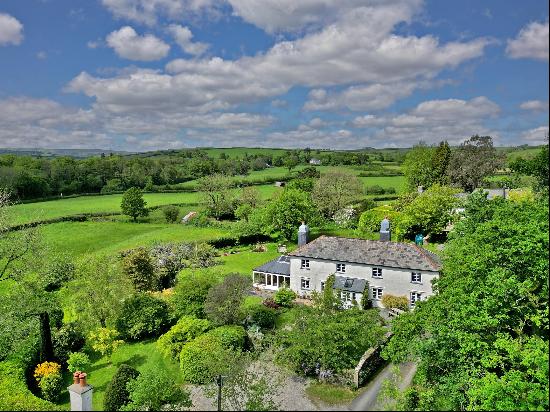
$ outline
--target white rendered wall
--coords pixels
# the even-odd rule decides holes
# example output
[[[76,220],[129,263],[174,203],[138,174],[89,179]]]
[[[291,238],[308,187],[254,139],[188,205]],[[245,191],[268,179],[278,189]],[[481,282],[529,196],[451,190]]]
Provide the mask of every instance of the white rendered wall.
[[[311,290],[321,291],[321,282],[324,282],[330,274],[335,274],[338,276],[365,279],[369,282],[369,297],[372,301],[374,306],[382,307],[380,300],[372,300],[372,287],[381,287],[383,290],[383,294],[389,294],[397,296],[405,296],[410,299],[410,292],[418,292],[422,293],[422,301],[433,294],[431,281],[438,276],[438,272],[411,270],[394,268],[382,266],[374,266],[354,263],[340,262],[316,259],[310,259],[309,269],[301,269],[301,260],[308,258],[291,257],[290,262],[290,272],[291,276],[290,285],[291,289],[303,296],[308,294],[308,291],[301,289],[301,278],[304,277],[310,278],[310,286]],[[411,283],[411,272],[419,272],[422,274],[420,283]],[[382,278],[376,278],[372,277],[372,267],[378,267],[382,268]],[[346,263],[346,273],[336,273],[336,263]]]

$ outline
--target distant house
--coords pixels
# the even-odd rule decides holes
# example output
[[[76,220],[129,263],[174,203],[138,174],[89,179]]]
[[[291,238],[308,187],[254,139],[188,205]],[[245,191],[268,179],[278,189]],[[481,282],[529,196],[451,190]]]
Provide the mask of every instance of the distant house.
[[[309,164],[314,165],[321,165],[321,160],[320,160],[316,158],[312,158],[309,160]]]
[[[374,306],[382,307],[381,300],[384,295],[407,296],[411,307],[418,301],[433,295],[432,280],[438,276],[441,266],[438,256],[413,244],[394,242],[322,236],[302,246],[286,256],[282,256],[253,270],[253,282],[256,287],[272,290],[276,290],[285,283],[300,296],[307,297],[314,291],[323,291],[328,275],[335,274],[336,280],[333,288],[340,291],[340,295],[345,305],[350,306],[352,302],[361,302],[362,296],[366,293]]]

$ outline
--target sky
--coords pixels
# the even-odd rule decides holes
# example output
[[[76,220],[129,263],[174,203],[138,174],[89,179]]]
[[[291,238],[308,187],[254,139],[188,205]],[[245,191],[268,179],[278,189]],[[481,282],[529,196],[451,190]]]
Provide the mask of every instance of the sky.
[[[534,145],[547,143],[549,116],[549,26],[548,1],[536,0],[455,1],[385,0],[0,0],[0,148],[83,148],[136,151],[196,147],[263,147],[351,149],[369,147],[409,147],[421,141],[433,145],[445,139],[453,146],[476,134],[492,136],[497,146]]]

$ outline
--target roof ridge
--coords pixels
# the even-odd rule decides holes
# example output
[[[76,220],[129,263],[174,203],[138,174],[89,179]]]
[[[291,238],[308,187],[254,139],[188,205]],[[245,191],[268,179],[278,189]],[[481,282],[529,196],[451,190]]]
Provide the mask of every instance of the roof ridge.
[[[434,259],[425,252],[428,252],[414,243],[411,245],[424,257],[425,257],[432,266],[434,269],[439,270],[440,268],[438,264],[433,260]]]

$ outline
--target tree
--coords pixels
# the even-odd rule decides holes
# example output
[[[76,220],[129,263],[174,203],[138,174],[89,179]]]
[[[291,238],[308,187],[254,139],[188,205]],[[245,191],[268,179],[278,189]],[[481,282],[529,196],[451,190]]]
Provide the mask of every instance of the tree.
[[[435,286],[438,293],[424,301],[418,302],[414,311],[401,315],[392,322],[393,336],[382,355],[394,362],[413,360],[418,363],[416,403],[413,407],[419,410],[548,410],[548,257],[548,205],[544,202],[512,202],[502,199],[488,200],[480,194],[472,194],[466,206],[465,218],[456,224],[446,245],[442,273]]]
[[[284,166],[288,169],[289,172],[299,164],[299,159],[297,155],[293,154],[286,157],[285,158],[283,162],[284,162]]]
[[[98,328],[90,333],[88,338],[90,343],[93,350],[100,353],[103,356],[108,356],[110,362],[112,354],[125,341],[118,339],[119,333],[114,329],[102,328]]]
[[[123,258],[123,272],[132,282],[137,291],[151,291],[159,289],[158,279],[155,275],[155,272],[151,257],[147,249],[140,247],[131,251]]]
[[[143,217],[148,216],[149,212],[146,206],[147,202],[143,198],[143,194],[141,190],[136,187],[132,187],[124,192],[121,203],[121,207],[123,214],[127,215],[131,217],[135,223],[138,217],[142,216]]]
[[[452,211],[459,204],[459,199],[455,196],[459,191],[456,189],[435,184],[425,191],[413,199],[411,203],[404,207],[401,216],[397,224],[397,229],[400,236],[410,236],[418,233],[438,235],[442,234],[448,224],[454,220],[456,216]]]
[[[267,232],[272,233],[277,233],[287,239],[291,239],[296,236],[297,229],[301,221],[305,221],[311,224],[317,220],[318,216],[317,211],[308,194],[296,190],[290,189],[284,190],[281,195],[269,203],[261,216],[263,221],[262,225]]]
[[[77,371],[85,371],[90,364],[90,360],[87,354],[82,352],[74,352],[69,355],[67,362],[67,369],[73,373]]]
[[[134,411],[151,410],[156,411],[163,410],[164,405],[169,404],[176,410],[181,410],[181,408],[192,406],[190,394],[182,388],[166,370],[155,365],[147,367],[138,377],[129,381],[127,387],[130,402],[122,407],[120,410],[129,411]]]
[[[432,147],[427,146],[425,142],[420,142],[407,152],[402,167],[405,178],[407,182],[407,186],[410,191],[417,190],[418,186],[423,186],[425,189],[432,185],[434,179],[433,160],[436,155],[436,150]]]
[[[121,334],[123,338],[130,340],[136,340],[161,335],[169,326],[170,321],[169,314],[169,308],[166,302],[150,295],[141,293],[133,296],[125,300],[115,323],[117,329]]]
[[[342,302],[339,296],[339,291],[334,291],[335,276],[336,275],[332,274],[327,277],[324,288],[320,293],[315,291],[313,297],[314,306],[318,309],[328,311],[341,310],[343,307]]]
[[[334,171],[323,174],[315,183],[312,195],[312,199],[319,211],[326,217],[332,218],[337,211],[360,199],[364,194],[364,187],[362,182],[354,175],[339,171]]]
[[[220,174],[213,174],[200,178],[198,184],[198,190],[201,192],[203,200],[209,215],[217,219],[220,219],[224,217],[233,217],[235,205],[234,195],[232,191],[233,183],[230,177]]]
[[[76,277],[62,293],[78,318],[87,331],[100,327],[104,328],[114,323],[117,314],[122,306],[122,301],[133,293],[134,289],[128,277],[123,274],[118,262],[108,257],[96,257],[80,262],[76,269]]]
[[[451,150],[447,141],[442,141],[435,150],[432,157],[431,161],[432,171],[432,179],[433,183],[438,183],[441,185],[445,185],[449,183],[448,167],[450,162],[451,156]]]
[[[470,192],[479,187],[484,178],[491,175],[499,168],[503,166],[503,155],[499,154],[493,146],[492,137],[475,135],[464,142],[452,153],[448,169],[450,177],[451,183],[458,185],[468,192]]]
[[[204,310],[208,319],[219,325],[230,324],[236,324],[241,320],[242,316],[240,308],[242,302],[251,285],[250,277],[234,273],[226,275],[221,284],[212,287],[209,291],[205,301]]]
[[[175,312],[178,317],[186,315],[191,315],[200,318],[205,318],[204,307],[209,290],[219,282],[209,273],[201,272],[195,272],[197,273],[181,276],[176,284],[171,298],[171,302]]]
[[[134,380],[139,376],[139,372],[132,367],[126,364],[121,364],[113,376],[105,391],[104,402],[104,410],[115,411],[119,411],[124,406],[130,402],[129,393],[127,387],[128,383]]]
[[[531,159],[519,158],[510,163],[510,169],[514,172],[527,175],[532,176],[536,179],[536,183],[534,189],[539,192],[544,192],[542,193],[548,195],[549,179],[549,146],[547,145],[543,146],[540,152]]]

